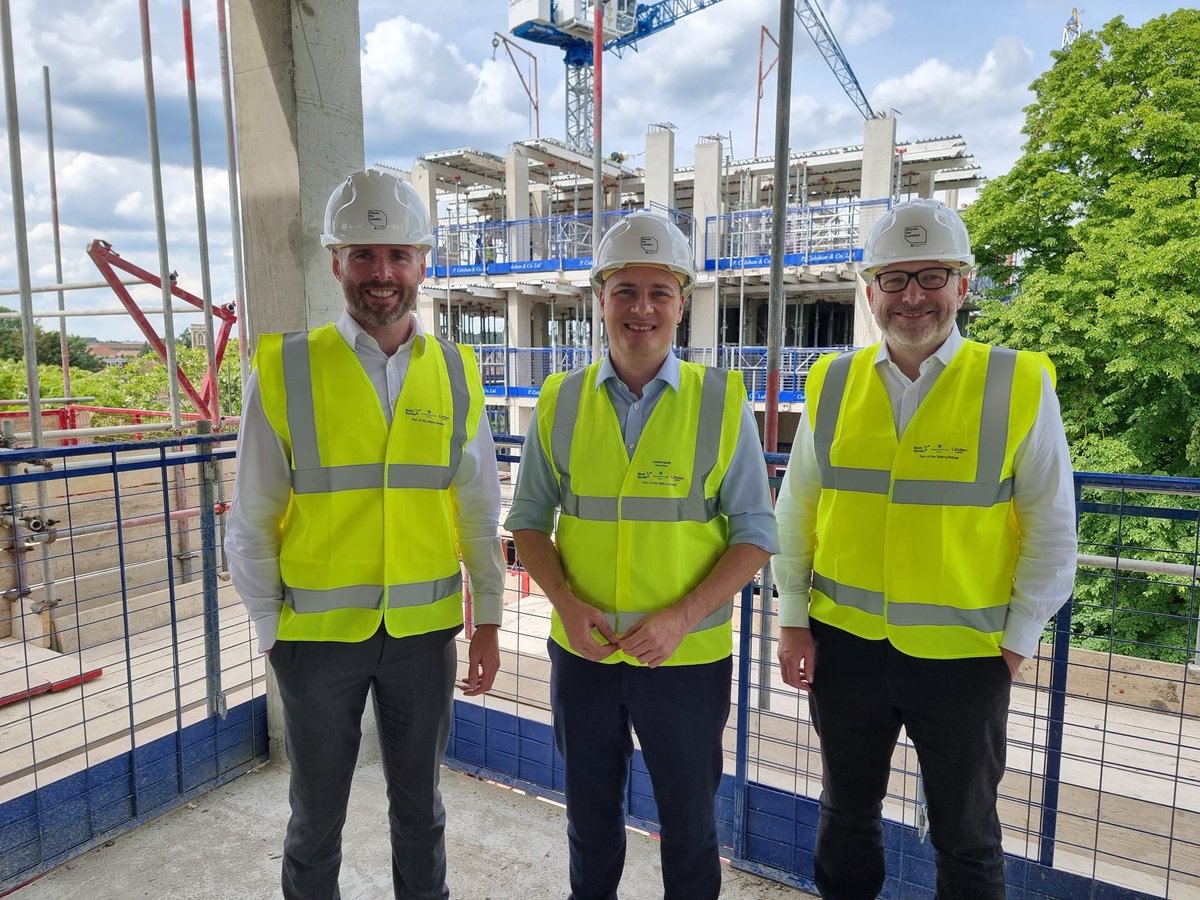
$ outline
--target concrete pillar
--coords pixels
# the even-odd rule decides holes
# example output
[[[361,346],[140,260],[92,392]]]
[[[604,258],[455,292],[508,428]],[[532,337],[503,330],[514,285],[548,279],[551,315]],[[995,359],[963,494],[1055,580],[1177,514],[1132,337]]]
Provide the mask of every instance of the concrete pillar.
[[[935,173],[931,171],[920,173],[918,180],[918,197],[923,198],[932,198],[934,194],[934,177]]]
[[[506,175],[505,190],[506,218],[509,222],[529,220],[530,213],[529,161],[522,148],[515,144],[510,146],[506,159],[505,169]],[[509,225],[509,258],[511,262],[530,260],[530,244],[528,224],[518,227]]]
[[[720,140],[696,144],[694,160],[694,187],[693,210],[697,229],[696,244],[696,264],[698,271],[704,268],[706,239],[711,244],[707,253],[715,260],[719,255],[718,248],[715,243],[717,232],[714,221],[710,229],[709,218],[718,216],[721,212],[721,180],[723,160],[723,144]],[[711,336],[697,346],[713,346]]]
[[[438,217],[436,178],[434,174],[423,161],[418,159],[414,162],[411,173],[411,183],[428,211],[432,223],[436,226]]]
[[[896,120],[892,117],[871,118],[865,121],[861,181],[861,200],[867,202],[891,198],[893,191]],[[864,206],[861,210],[859,218],[859,234],[856,244],[860,247],[877,219],[886,211],[887,204],[880,203]]]
[[[665,127],[647,132],[646,138],[645,165],[645,208],[650,208],[652,203],[671,209],[675,208],[674,177],[674,132]]]
[[[689,344],[691,348],[706,348],[714,350],[719,346],[718,331],[719,324],[717,305],[717,291],[715,283],[698,284],[690,297]]]
[[[958,189],[950,189],[945,192],[945,203],[952,209],[957,211],[959,207],[959,193]]]
[[[550,307],[547,302],[538,302],[531,305],[531,312],[530,343],[526,346],[539,347],[549,347],[549,329]]]
[[[423,290],[418,295],[414,312],[427,335],[439,335],[437,324],[438,302],[431,293]]]
[[[362,98],[358,48],[360,44],[358,0],[330,0],[320,3],[297,3],[292,0],[230,0],[233,82],[236,105],[246,275],[252,349],[259,333],[308,329],[335,319],[345,303],[330,270],[330,254],[319,243],[325,205],[332,189],[352,171],[363,168]]]
[[[510,348],[528,348],[532,346],[531,339],[533,299],[517,290],[510,290],[508,294],[506,319],[507,329],[506,341]],[[522,350],[510,359],[510,384],[524,386],[531,384],[531,365],[530,354]]]
[[[872,345],[882,340],[882,333],[871,312],[866,293],[866,283],[860,276],[856,281],[854,306],[853,339],[854,345],[860,347]]]

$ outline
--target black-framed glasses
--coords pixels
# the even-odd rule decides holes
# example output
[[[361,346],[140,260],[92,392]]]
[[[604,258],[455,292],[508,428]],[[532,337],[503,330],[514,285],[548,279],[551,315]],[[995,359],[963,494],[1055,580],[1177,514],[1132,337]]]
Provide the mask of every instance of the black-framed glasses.
[[[930,267],[913,272],[899,271],[891,271],[878,274],[875,278],[876,283],[881,291],[888,293],[897,293],[905,290],[911,280],[915,279],[920,287],[927,290],[936,290],[944,287],[955,270],[948,267]]]

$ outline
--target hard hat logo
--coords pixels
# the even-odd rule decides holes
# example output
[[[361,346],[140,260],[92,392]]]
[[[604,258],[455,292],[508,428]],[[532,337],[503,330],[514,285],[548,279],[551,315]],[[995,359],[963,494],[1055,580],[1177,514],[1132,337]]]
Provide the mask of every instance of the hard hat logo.
[[[406,182],[391,172],[373,168],[353,173],[334,189],[327,203],[321,240],[323,246],[332,249],[358,244],[374,244],[415,246],[426,252],[432,248],[434,241],[428,213],[417,192]]]
[[[915,226],[909,226],[904,229],[904,238],[908,245],[913,247],[924,246],[927,244],[927,232],[924,226],[917,225]]]
[[[659,247],[659,243],[656,238],[648,236],[643,236],[640,240],[641,249],[648,254],[654,254],[658,253]]]

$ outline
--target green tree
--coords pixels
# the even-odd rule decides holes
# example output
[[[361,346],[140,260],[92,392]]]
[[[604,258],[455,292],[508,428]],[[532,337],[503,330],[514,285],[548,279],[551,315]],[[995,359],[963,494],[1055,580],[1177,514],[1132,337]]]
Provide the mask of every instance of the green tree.
[[[0,359],[24,359],[24,350],[21,325],[19,319],[0,319]],[[39,365],[61,364],[61,340],[58,330],[48,331],[35,324],[35,343]],[[69,335],[67,340],[69,365],[74,368],[96,372],[103,367],[103,362],[89,351],[86,338]],[[0,312],[13,312],[8,308],[0,307]]]
[[[1119,17],[1055,55],[1054,65],[1031,85],[1037,100],[1026,109],[1024,153],[1009,173],[992,181],[965,215],[981,270],[997,284],[971,330],[981,340],[1048,352],[1058,369],[1058,390],[1075,467],[1082,470],[1200,476],[1200,28],[1200,10],[1182,9],[1132,29]],[[1128,654],[1180,660],[1189,643],[1190,616],[1188,592],[1161,575],[1117,584],[1097,570],[1077,583],[1074,627],[1078,643]],[[1080,532],[1083,551],[1112,556],[1122,547],[1162,548],[1139,556],[1179,562],[1196,552],[1197,524],[1129,514],[1085,516]],[[1125,496],[1126,509],[1161,504],[1177,508],[1197,505],[1191,500]]]
[[[982,271],[999,285],[971,331],[983,340],[1048,351],[1058,368],[1060,399],[1077,469],[1200,475],[1200,198],[1200,10],[1182,9],[1133,29],[1119,17],[1055,55],[1055,64],[1032,84],[1037,101],[1026,109],[1024,153],[1010,172],[991,182],[965,215]]]

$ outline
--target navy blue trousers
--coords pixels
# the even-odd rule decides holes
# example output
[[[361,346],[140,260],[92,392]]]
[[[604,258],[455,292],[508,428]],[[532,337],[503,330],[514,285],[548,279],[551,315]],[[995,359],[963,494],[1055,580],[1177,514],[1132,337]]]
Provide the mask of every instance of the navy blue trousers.
[[[556,744],[565,761],[565,784],[569,843],[571,900],[616,900],[626,853],[625,799],[633,748],[631,726],[636,732],[653,788],[660,821],[660,850],[665,900],[716,900],[720,892],[721,873],[715,822],[715,799],[723,769],[722,738],[730,707],[732,657],[705,665],[650,668],[592,662],[562,649],[552,639],[548,644],[552,664],[551,697]]]
[[[270,655],[282,699],[287,750],[291,766],[290,791],[291,815],[284,844],[282,883],[284,900],[339,900],[342,831],[361,738],[361,722],[369,690],[373,695],[388,796],[394,896],[400,900],[445,900],[448,896],[444,839],[445,814],[439,788],[440,766],[448,738],[456,661],[455,628],[399,639],[390,637],[382,627],[369,640],[358,642],[277,641]]]
[[[1012,678],[1002,657],[944,660],[922,659],[903,654],[885,640],[868,641],[820,622],[812,621],[816,663],[811,706],[814,725],[822,743],[823,786],[814,860],[815,880],[822,897],[832,900],[875,900],[885,880],[881,811],[890,773],[892,755],[902,724],[916,751],[924,781],[936,867],[936,900],[1002,900],[1005,896],[1001,827],[996,809],[998,786],[1005,770],[1007,717]]]

